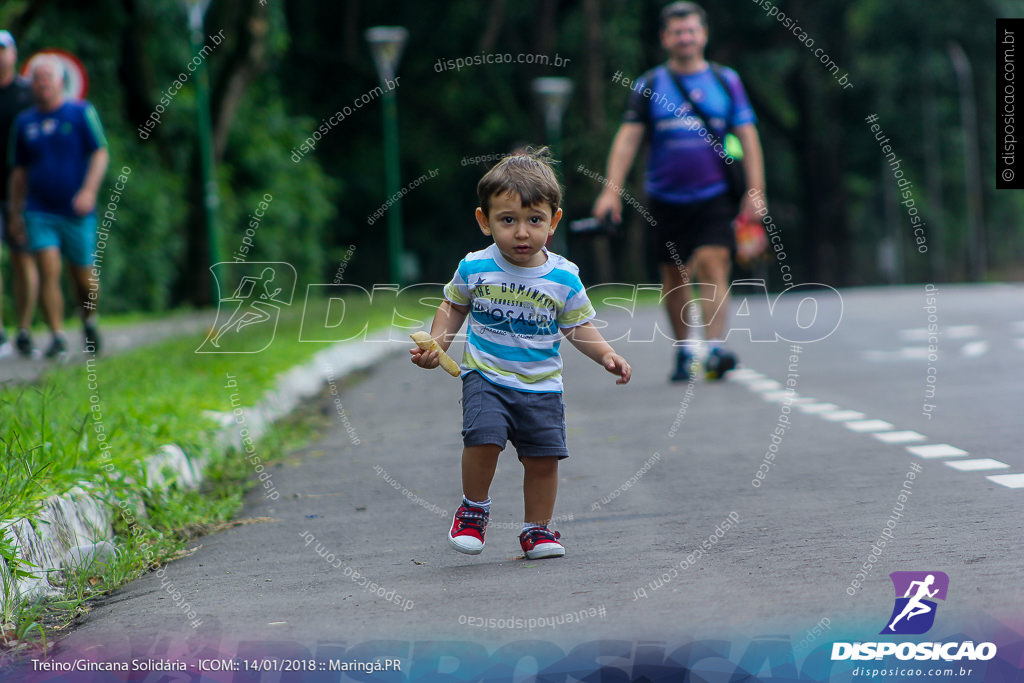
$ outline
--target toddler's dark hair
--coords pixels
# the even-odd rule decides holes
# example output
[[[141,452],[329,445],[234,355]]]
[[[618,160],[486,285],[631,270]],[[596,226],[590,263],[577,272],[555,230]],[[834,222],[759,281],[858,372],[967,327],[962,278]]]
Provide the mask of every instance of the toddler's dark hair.
[[[491,197],[507,194],[516,194],[520,197],[522,206],[532,206],[545,202],[549,204],[553,215],[561,205],[562,191],[552,167],[554,161],[547,146],[537,150],[528,147],[524,152],[507,156],[490,169],[479,181],[477,189],[480,206],[485,215],[489,215]]]

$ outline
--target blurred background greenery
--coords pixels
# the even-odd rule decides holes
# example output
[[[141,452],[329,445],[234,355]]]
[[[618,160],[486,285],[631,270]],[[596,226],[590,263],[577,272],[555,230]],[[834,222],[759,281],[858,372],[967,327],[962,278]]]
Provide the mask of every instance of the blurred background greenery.
[[[325,120],[380,83],[364,33],[372,25],[403,25],[408,31],[397,91],[402,186],[435,168],[439,172],[401,200],[406,247],[415,280],[446,282],[462,253],[487,245],[474,224],[475,183],[488,166],[463,160],[547,142],[542,112],[530,87],[536,76],[572,78],[574,91],[564,118],[560,168],[568,220],[585,217],[600,187],[576,166],[601,172],[629,91],[610,80],[615,71],[631,79],[665,59],[657,39],[657,17],[664,0],[545,0],[439,3],[405,0],[213,0],[205,17],[205,36],[224,30],[225,41],[209,55],[213,137],[223,254],[230,259],[265,192],[274,198],[253,239],[248,261],[289,261],[299,272],[300,285],[332,282],[344,262],[344,283],[388,283],[387,220],[367,221],[387,198],[380,97],[359,108],[323,136],[316,149],[295,164],[291,153]],[[843,89],[807,48],[753,0],[706,2],[711,28],[708,57],[738,70],[754,106],[766,155],[771,213],[782,234],[795,280],[842,286],[1022,278],[1024,192],[995,191],[995,18],[1020,12],[1020,2],[844,0],[783,0],[778,3],[839,66],[855,87]],[[153,311],[211,304],[193,79],[176,95],[147,141],[136,132],[192,56],[185,8],[180,0],[3,0],[0,25],[15,34],[22,61],[44,47],[73,51],[89,71],[89,95],[106,127],[113,160],[99,202],[105,204],[118,169],[132,168],[104,259],[104,311]],[[570,239],[569,256],[581,264],[585,281],[653,282],[642,256],[644,221],[632,212],[623,230],[605,244],[612,266],[598,269],[590,237]],[[980,226],[970,227],[961,95],[950,55],[958,44],[970,61],[980,170]],[[919,254],[893,178],[864,117],[873,113],[894,146],[926,222],[928,254]],[[486,64],[438,72],[437,61],[493,53],[537,53],[569,59],[568,65]],[[630,191],[643,202],[641,161],[632,172]],[[757,271],[779,289],[779,269],[767,264]],[[977,235],[986,248],[972,269],[971,240]]]

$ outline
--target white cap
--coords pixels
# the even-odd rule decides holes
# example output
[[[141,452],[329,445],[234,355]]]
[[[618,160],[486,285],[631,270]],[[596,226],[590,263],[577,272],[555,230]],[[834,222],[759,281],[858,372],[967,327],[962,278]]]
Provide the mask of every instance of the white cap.
[[[10,32],[6,30],[0,30],[0,45],[1,45],[7,48],[12,48],[16,46],[15,40]]]

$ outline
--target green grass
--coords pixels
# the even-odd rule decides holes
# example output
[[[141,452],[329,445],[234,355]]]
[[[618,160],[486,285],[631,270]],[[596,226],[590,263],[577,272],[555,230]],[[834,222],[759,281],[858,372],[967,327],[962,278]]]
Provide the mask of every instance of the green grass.
[[[306,362],[332,342],[391,325],[393,301],[375,297],[373,304],[358,296],[344,300],[344,315],[338,301],[316,300],[285,309],[272,337],[265,327],[223,341],[223,349],[256,353],[196,353],[208,335],[189,335],[79,365],[55,365],[37,383],[0,389],[0,412],[5,416],[0,432],[0,521],[34,517],[40,501],[87,481],[113,500],[133,498],[139,490],[131,481],[144,481],[143,462],[164,444],[177,443],[191,456],[202,455],[211,462],[202,492],[172,489],[144,499],[151,514],[145,520],[121,517],[114,522],[120,551],[115,561],[92,576],[67,577],[64,598],[49,602],[41,617],[38,604],[8,605],[7,614],[0,614],[0,645],[46,634],[39,621],[57,629],[80,613],[87,597],[110,590],[182,551],[187,541],[213,524],[225,522],[236,512],[253,473],[246,460],[215,451],[215,437],[220,428],[203,411],[230,412],[234,405],[251,406],[259,402],[282,371]],[[287,422],[272,429],[258,444],[261,453],[283,453],[310,432],[310,424],[291,425]],[[0,560],[19,573],[34,569],[18,563],[0,527]],[[406,297],[397,301],[398,310],[420,319],[428,318],[431,310]],[[225,387],[230,374],[236,386]]]
[[[196,353],[206,335],[190,335],[78,365],[52,367],[37,384],[11,387],[0,392],[0,409],[9,417],[1,435],[6,456],[0,462],[0,491],[13,491],[15,495],[0,497],[0,519],[10,518],[6,506],[64,492],[79,481],[109,482],[102,467],[108,462],[119,472],[136,475],[143,459],[168,443],[177,443],[190,454],[209,455],[218,426],[203,411],[231,412],[233,395],[237,405],[249,406],[258,402],[283,370],[308,361],[316,352],[328,347],[326,340],[355,336],[364,325],[374,329],[389,325],[391,309],[348,299],[343,322],[334,328],[310,329],[328,313],[325,300],[311,304],[302,336],[323,341],[300,341],[303,307],[288,308],[280,320],[275,335],[241,335],[221,345],[228,350],[258,350],[266,340],[270,346],[256,353]],[[237,386],[226,387],[229,374]]]
[[[633,286],[627,285],[608,285],[593,286],[587,290],[596,309],[601,310],[606,299],[624,299],[627,303],[635,299],[637,307],[659,306],[661,293],[660,288],[652,289],[637,289]],[[622,301],[614,302],[621,306],[629,304]]]

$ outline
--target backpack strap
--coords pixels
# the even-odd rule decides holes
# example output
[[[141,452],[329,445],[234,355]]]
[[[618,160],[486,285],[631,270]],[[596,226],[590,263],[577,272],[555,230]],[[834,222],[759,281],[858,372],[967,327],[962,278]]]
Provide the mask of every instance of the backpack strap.
[[[723,65],[713,62],[708,62],[714,76],[722,88],[730,102],[730,113],[727,131],[734,128],[736,109],[736,103],[723,72]]]
[[[684,101],[688,104],[696,118],[702,123],[704,127],[714,139],[717,144],[723,144],[722,136],[710,125],[709,118],[706,113],[692,98],[682,81],[682,77],[665,67],[670,81],[674,84],[680,93]]]

